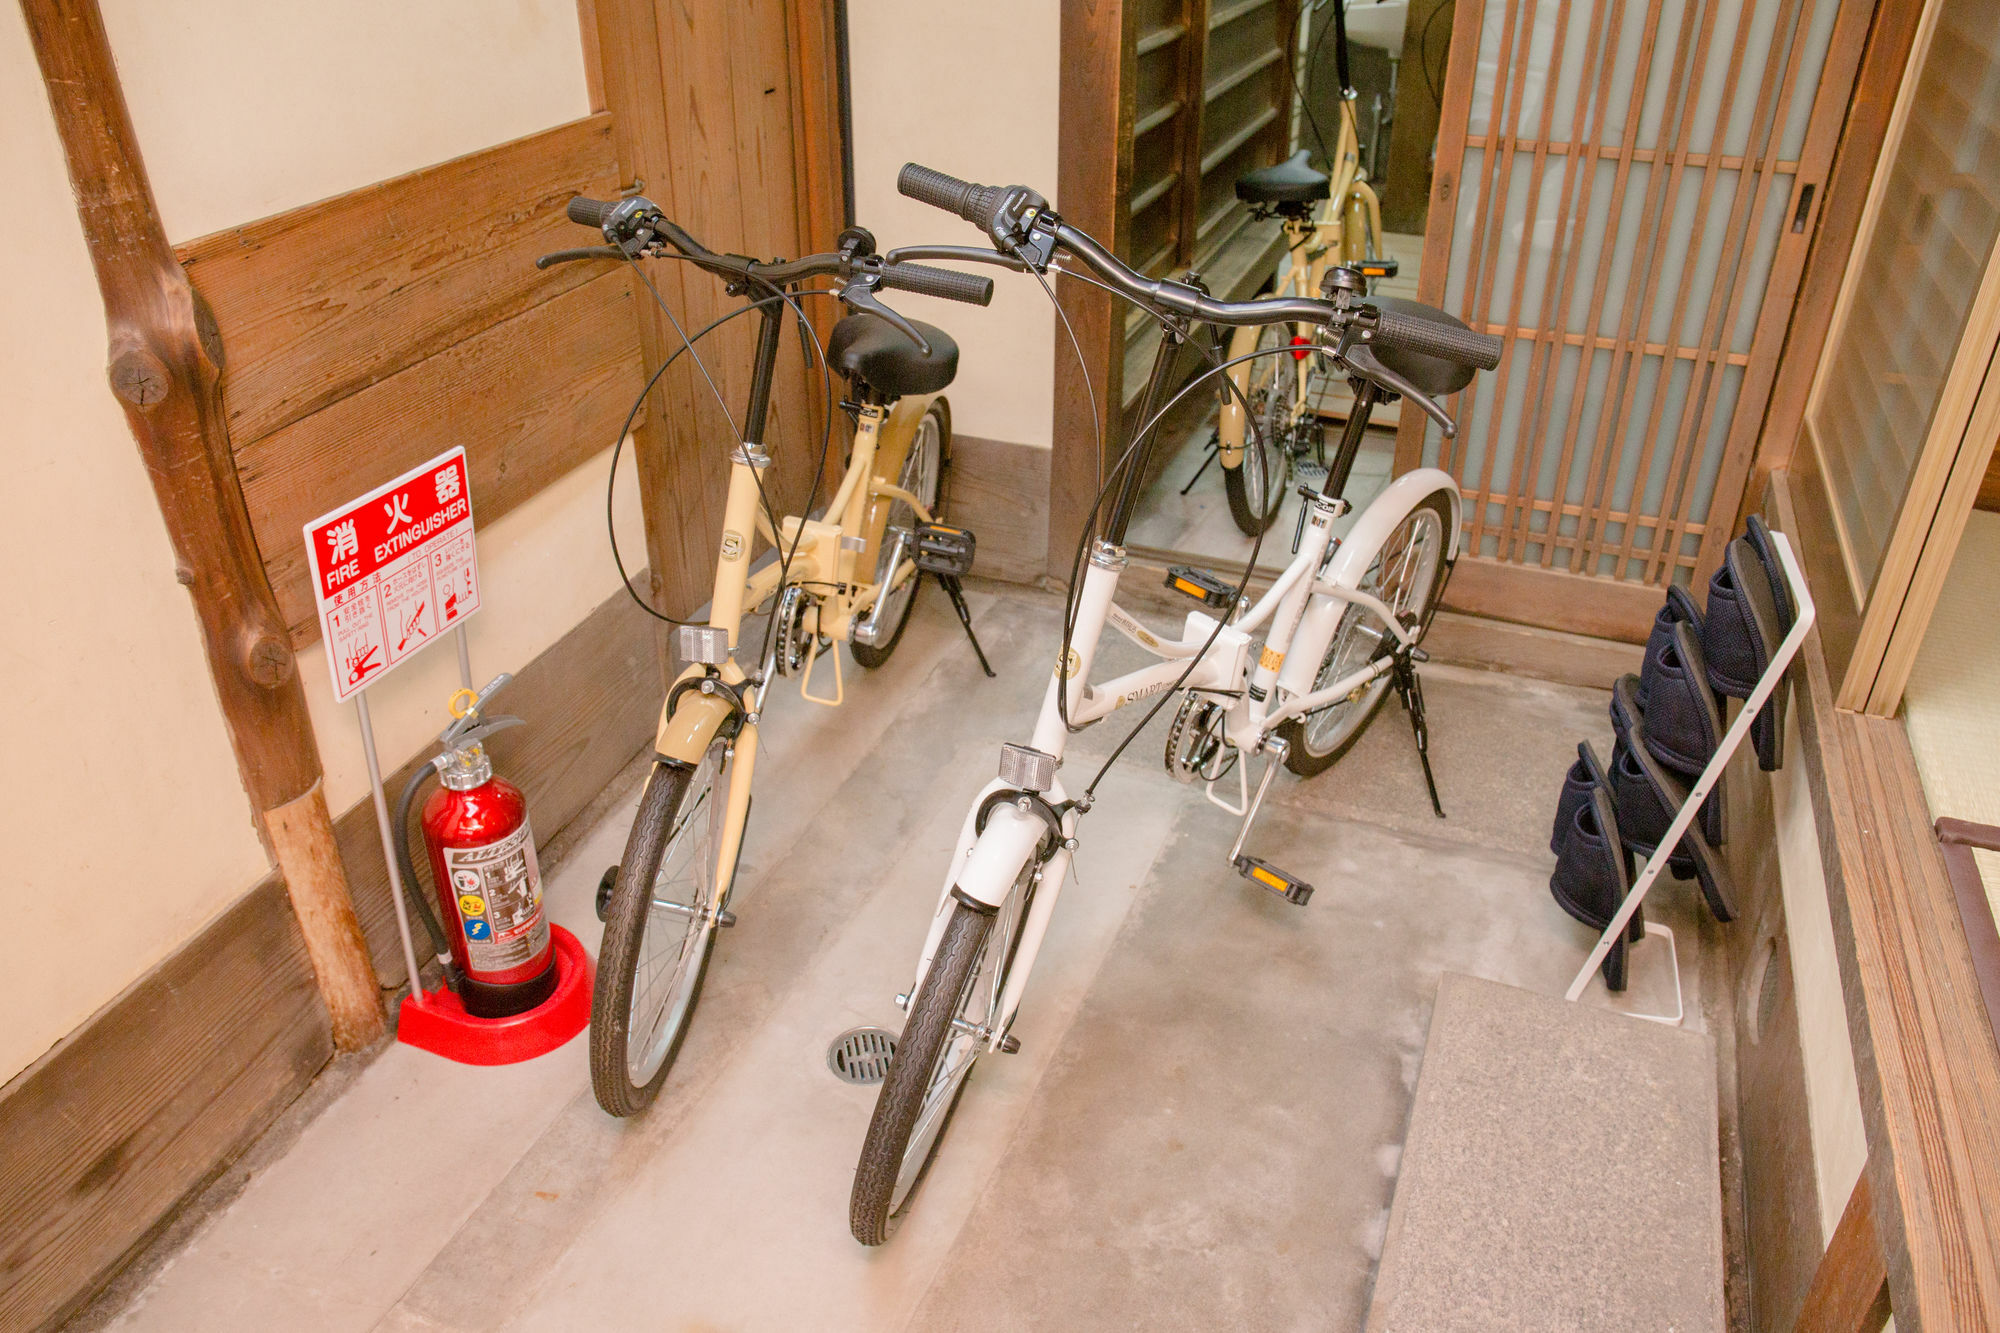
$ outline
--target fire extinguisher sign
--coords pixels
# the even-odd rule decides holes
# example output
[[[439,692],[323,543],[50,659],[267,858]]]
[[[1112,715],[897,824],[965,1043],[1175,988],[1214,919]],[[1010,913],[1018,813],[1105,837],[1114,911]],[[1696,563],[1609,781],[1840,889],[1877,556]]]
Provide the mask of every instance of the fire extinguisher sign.
[[[458,447],[305,525],[304,532],[322,632],[337,700],[346,701],[478,609],[480,603],[468,474],[463,447]]]

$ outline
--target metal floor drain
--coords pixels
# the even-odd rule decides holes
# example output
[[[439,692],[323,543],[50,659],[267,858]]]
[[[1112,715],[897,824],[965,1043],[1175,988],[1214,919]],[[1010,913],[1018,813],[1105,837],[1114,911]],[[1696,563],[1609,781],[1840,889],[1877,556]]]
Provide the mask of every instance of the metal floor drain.
[[[875,1085],[883,1081],[895,1050],[896,1038],[893,1033],[878,1027],[862,1027],[847,1031],[833,1040],[828,1049],[827,1062],[832,1072],[844,1082],[859,1085]]]

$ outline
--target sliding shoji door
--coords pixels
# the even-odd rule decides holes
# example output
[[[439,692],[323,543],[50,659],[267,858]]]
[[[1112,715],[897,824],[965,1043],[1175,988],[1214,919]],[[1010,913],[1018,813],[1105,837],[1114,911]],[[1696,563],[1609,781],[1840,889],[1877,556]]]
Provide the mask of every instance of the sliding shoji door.
[[[1707,571],[1732,527],[1873,4],[1864,0],[1458,0],[1422,277],[1423,297],[1507,341],[1500,368],[1475,380],[1456,404],[1461,432],[1450,442],[1416,413],[1404,414],[1398,463],[1435,463],[1457,476],[1466,494],[1467,561],[1453,589],[1457,605],[1560,627],[1642,638],[1660,586]]]

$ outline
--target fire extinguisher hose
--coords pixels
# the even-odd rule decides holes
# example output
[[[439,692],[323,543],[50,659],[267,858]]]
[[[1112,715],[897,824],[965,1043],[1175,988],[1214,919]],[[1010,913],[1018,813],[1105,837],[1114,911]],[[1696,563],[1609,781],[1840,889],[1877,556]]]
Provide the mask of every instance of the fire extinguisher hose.
[[[395,814],[395,852],[406,899],[416,911],[433,943],[433,956],[443,956],[449,952],[449,944],[436,915],[423,892],[409,848],[409,818],[416,796],[427,778],[435,777],[438,769],[432,764],[426,762],[413,776],[400,795]]]

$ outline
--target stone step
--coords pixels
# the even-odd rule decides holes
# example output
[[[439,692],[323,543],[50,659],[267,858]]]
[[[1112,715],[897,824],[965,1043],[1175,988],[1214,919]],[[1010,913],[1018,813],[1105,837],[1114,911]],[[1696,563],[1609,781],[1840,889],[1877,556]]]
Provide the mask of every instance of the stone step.
[[[1726,1328],[1714,1051],[1708,1037],[1449,972],[1439,985],[1367,1325],[1371,1333],[1446,1333],[1450,1330],[1673,1330],[1690,1333]]]

